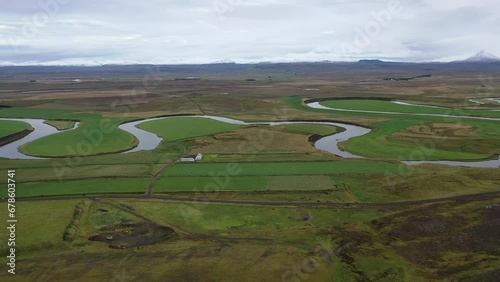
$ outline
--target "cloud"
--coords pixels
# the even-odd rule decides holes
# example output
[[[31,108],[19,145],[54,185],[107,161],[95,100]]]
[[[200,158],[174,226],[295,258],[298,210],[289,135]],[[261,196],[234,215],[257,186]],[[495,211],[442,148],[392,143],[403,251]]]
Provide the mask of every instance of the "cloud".
[[[497,35],[500,2],[493,0],[476,1],[466,0],[400,0],[400,4],[404,9],[396,14],[390,11],[396,0],[359,0],[353,1],[331,0],[155,0],[146,1],[116,0],[101,1],[93,0],[82,1],[68,0],[38,0],[34,1],[4,1],[0,3],[0,63],[10,62],[16,64],[36,63],[55,64],[84,63],[204,63],[218,61],[252,62],[263,61],[356,60],[362,58],[372,58],[411,61],[426,61],[465,58],[483,49],[500,56],[500,39]]]

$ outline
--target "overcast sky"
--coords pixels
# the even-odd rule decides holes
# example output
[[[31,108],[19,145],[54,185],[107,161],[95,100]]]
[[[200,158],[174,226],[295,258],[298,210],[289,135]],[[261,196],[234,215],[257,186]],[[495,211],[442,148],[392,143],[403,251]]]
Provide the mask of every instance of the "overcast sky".
[[[490,0],[300,0],[89,0],[0,0],[0,64],[95,64],[118,63],[198,63],[229,61],[241,62],[284,61],[357,60],[363,58],[397,61],[447,61],[466,58],[484,49],[493,54],[500,56],[500,0]]]

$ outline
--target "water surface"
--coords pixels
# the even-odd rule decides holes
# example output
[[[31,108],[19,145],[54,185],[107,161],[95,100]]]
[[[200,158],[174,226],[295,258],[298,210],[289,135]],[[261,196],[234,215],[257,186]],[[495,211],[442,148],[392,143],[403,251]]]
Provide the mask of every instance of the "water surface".
[[[0,121],[17,121],[22,122],[29,123],[34,130],[26,136],[20,139],[0,147],[0,157],[10,159],[44,159],[42,158],[26,155],[19,151],[20,147],[26,144],[47,136],[48,136],[65,131],[76,129],[79,125],[79,123],[75,123],[74,127],[71,129],[61,131],[54,127],[48,124],[44,123],[47,120],[39,119],[26,119],[4,118],[0,118]]]

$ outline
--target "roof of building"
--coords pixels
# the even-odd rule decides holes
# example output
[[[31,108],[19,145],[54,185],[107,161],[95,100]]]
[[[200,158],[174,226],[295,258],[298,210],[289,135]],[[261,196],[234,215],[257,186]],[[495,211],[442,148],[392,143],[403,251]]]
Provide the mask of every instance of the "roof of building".
[[[187,155],[182,157],[183,159],[188,158],[194,159],[198,156],[196,155]]]

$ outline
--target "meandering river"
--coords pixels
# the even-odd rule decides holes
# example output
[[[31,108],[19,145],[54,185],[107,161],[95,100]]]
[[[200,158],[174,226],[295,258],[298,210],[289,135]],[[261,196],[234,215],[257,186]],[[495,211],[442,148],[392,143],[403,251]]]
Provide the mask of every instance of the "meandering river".
[[[452,115],[430,114],[411,113],[393,112],[382,112],[374,111],[358,110],[354,110],[335,108],[327,107],[320,104],[320,102],[312,102],[306,104],[309,108],[328,110],[341,111],[348,112],[371,113],[403,115],[428,116],[451,118],[461,118],[470,119],[489,120],[500,121],[500,118],[475,117],[469,116],[456,116]],[[498,160],[492,160],[472,162],[454,161],[404,161],[402,162],[408,165],[431,164],[437,164],[453,166],[475,167],[492,168],[500,168],[500,155]],[[393,102],[401,105],[422,106],[421,105],[411,104],[403,102],[397,102]],[[424,105],[421,107],[429,107]]]
[[[0,157],[10,159],[43,159],[23,154],[19,150],[20,147],[26,144],[44,137],[48,136],[65,131],[72,130],[76,129],[79,125],[79,123],[75,123],[74,127],[71,129],[61,131],[54,127],[48,124],[44,123],[46,121],[42,119],[30,119],[0,118],[0,121],[18,121],[22,122],[29,123],[34,130],[26,136],[20,139],[0,147]]]
[[[378,111],[362,110],[347,109],[328,107],[321,105],[320,102],[313,102],[305,104],[309,107],[316,109],[328,110],[337,111],[348,112],[365,113],[378,114],[401,115],[420,116],[439,117],[450,118],[467,119],[490,120],[496,121],[500,121],[500,118],[481,117],[471,116],[445,115],[447,114],[435,114],[415,113],[393,112]],[[405,102],[406,106],[411,104],[406,103]],[[422,107],[428,107],[427,105]],[[497,110],[492,110],[495,111]]]
[[[238,125],[259,125],[276,126],[290,124],[318,124],[329,125],[344,128],[346,131],[321,138],[314,143],[317,149],[325,151],[343,158],[365,158],[342,150],[338,146],[340,142],[368,134],[371,130],[361,126],[337,122],[292,121],[276,122],[247,122],[223,117],[213,116],[187,116],[190,117],[205,118]],[[21,139],[6,145],[0,148],[0,157],[11,159],[40,159],[35,157],[26,155],[20,152],[19,148],[25,144],[44,137],[61,132],[55,128],[44,123],[44,120],[36,119],[0,119],[1,120],[10,120],[27,122],[34,128],[33,132]],[[179,117],[177,116],[147,119],[131,122],[120,125],[119,128],[135,136],[139,141],[136,147],[128,151],[124,152],[124,154],[147,150],[152,150],[156,149],[163,139],[153,133],[138,128],[139,125],[146,122]],[[496,168],[500,168],[500,158],[496,160],[472,162],[446,161],[402,161],[407,165],[430,164],[438,164],[454,166]],[[428,114],[414,114],[402,113],[339,109],[326,107],[317,102],[307,104],[310,108],[342,111],[366,113],[375,113],[445,117],[450,117],[469,118],[487,120],[496,120],[500,121],[498,118],[472,117]],[[74,129],[78,127],[76,123]]]
[[[343,123],[327,122],[300,121],[294,122],[290,121],[284,122],[246,122],[234,119],[215,116],[190,116],[188,117],[205,118],[227,123],[239,125],[245,125],[249,126],[254,125],[258,125],[277,126],[289,124],[319,124],[335,126],[345,128],[346,131],[322,138],[315,143],[316,148],[326,151],[344,158],[362,158],[362,157],[343,151],[338,148],[337,143],[356,137],[364,135],[370,132],[370,129],[358,126]],[[124,152],[125,153],[130,153],[145,150],[153,150],[164,140],[153,133],[141,129],[136,126],[146,122],[179,117],[175,116],[172,117],[156,118],[132,122],[120,125],[119,128],[133,134],[139,141],[138,146],[131,150]]]

